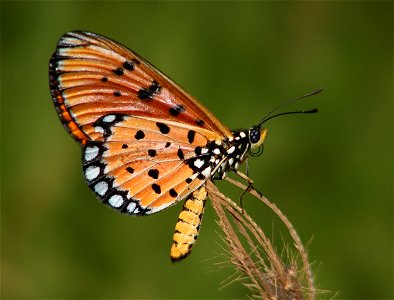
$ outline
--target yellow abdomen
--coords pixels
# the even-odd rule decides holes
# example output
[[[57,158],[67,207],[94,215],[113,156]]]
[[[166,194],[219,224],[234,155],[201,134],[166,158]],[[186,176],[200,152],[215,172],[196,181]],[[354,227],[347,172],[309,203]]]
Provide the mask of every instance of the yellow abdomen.
[[[182,259],[186,257],[191,253],[191,249],[197,238],[199,231],[204,211],[205,201],[206,203],[207,192],[204,185],[189,195],[184,204],[177,223],[175,227],[175,231],[173,237],[173,244],[171,248],[170,256],[172,261],[177,261]]]

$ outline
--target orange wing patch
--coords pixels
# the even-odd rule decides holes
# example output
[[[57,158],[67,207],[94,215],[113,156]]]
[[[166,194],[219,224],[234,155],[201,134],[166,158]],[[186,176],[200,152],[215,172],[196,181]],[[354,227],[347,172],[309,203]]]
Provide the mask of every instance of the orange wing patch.
[[[103,142],[89,142],[85,148],[84,161],[84,171],[85,177],[93,191],[106,203],[118,210],[132,214],[151,214],[170,206],[187,196],[202,185],[211,175],[210,156],[207,149],[203,150],[208,143],[219,138],[215,133],[207,132],[203,129],[173,122],[144,117],[118,114],[109,114],[101,118],[92,124],[92,128],[100,137]],[[200,153],[196,155],[196,149],[199,149]],[[128,208],[131,202],[133,210]]]
[[[117,113],[131,114],[135,116],[154,116],[160,119],[172,121],[201,128],[216,133],[222,137],[232,137],[231,132],[224,126],[204,107],[158,70],[132,51],[121,45],[101,36],[86,32],[71,32],[64,35],[59,41],[57,50],[53,55],[50,62],[50,85],[52,96],[60,118],[64,123],[71,117],[74,121],[66,126],[75,139],[83,143],[87,140],[96,140],[98,136],[91,129],[91,125],[104,114]]]

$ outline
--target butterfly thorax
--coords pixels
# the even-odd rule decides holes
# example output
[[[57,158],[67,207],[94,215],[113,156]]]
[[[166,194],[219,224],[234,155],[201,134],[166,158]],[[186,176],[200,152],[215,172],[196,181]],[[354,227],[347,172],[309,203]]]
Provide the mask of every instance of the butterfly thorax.
[[[195,150],[196,156],[188,160],[187,163],[195,172],[201,174],[200,176],[211,177],[211,178],[222,179],[226,176],[226,171],[233,171],[237,169],[240,163],[242,163],[246,158],[251,146],[250,145],[248,130],[241,130],[237,131],[232,131],[233,137],[209,142],[205,147],[197,147]]]
[[[239,130],[232,132],[234,139],[230,141],[228,141],[227,146],[225,150],[224,161],[218,169],[217,176],[221,179],[226,176],[226,171],[233,171],[238,169],[240,163],[242,163],[247,157],[250,149],[251,143],[250,145],[248,130]]]

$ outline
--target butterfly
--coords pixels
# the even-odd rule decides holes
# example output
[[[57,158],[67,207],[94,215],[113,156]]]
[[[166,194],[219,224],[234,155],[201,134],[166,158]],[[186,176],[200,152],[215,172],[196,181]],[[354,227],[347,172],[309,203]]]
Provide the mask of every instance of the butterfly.
[[[207,195],[205,184],[209,179],[224,179],[227,171],[233,171],[251,183],[250,179],[237,169],[248,156],[249,151],[263,146],[268,130],[262,127],[263,122],[246,130],[231,131],[226,127],[200,103],[160,71],[133,51],[110,39],[94,33],[76,31],[63,34],[49,63],[49,79],[51,96],[61,122],[70,135],[81,145],[83,173],[88,186],[103,203],[122,213],[137,216],[154,214],[185,199],[175,230],[170,256],[173,261],[181,260],[189,255],[199,233]]]

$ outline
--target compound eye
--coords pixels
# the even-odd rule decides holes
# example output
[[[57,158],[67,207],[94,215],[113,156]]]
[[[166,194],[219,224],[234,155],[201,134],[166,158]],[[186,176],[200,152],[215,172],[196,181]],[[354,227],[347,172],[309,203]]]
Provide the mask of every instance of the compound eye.
[[[249,131],[249,136],[250,142],[251,144],[255,144],[259,142],[260,138],[260,130],[256,128],[251,128]]]
[[[263,144],[265,140],[267,133],[268,130],[265,128],[262,129],[257,127],[253,127],[249,129],[249,141],[250,143],[252,148],[257,148]]]

